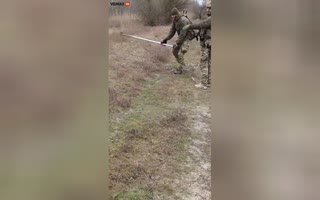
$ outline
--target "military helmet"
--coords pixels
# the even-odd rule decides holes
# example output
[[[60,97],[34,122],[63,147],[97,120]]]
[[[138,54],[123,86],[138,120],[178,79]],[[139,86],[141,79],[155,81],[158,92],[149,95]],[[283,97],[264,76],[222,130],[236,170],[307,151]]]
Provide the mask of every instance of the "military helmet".
[[[171,15],[178,15],[179,13],[178,9],[177,8],[173,8],[171,12]]]
[[[211,9],[211,0],[207,0],[206,3],[206,7],[210,7]]]

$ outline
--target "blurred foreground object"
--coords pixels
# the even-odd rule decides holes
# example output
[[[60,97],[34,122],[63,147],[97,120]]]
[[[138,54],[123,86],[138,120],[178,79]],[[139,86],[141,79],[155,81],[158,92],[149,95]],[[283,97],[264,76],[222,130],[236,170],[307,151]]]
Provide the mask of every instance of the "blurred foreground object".
[[[0,56],[0,86],[1,90],[0,107],[0,125],[1,129],[0,150],[0,160],[1,164],[0,175],[0,199],[18,199],[33,200],[42,199],[105,199],[107,155],[106,149],[106,104],[106,65],[105,60],[107,43],[105,43],[106,27],[106,2],[88,2],[83,0],[61,1],[47,1],[33,0],[29,1],[11,0],[6,0],[0,2],[1,39]]]
[[[213,89],[214,126],[213,163],[214,198],[222,200],[233,199],[258,200],[256,199],[284,200],[319,199],[320,167],[319,154],[319,107],[320,98],[319,87],[319,68],[316,64],[319,60],[314,51],[316,42],[319,38],[312,37],[311,24],[319,19],[312,19],[310,10],[316,3],[309,1],[291,1],[287,0],[277,1],[259,1],[243,0],[241,1],[216,1],[213,7],[215,15],[214,37],[216,38],[214,45],[213,74],[215,82]]]

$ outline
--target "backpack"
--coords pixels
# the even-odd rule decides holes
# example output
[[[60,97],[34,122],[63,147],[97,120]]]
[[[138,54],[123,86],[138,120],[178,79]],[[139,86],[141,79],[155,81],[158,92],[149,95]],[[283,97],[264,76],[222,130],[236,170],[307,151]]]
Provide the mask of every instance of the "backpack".
[[[192,36],[190,39],[191,40],[193,40],[195,37],[198,42],[198,39],[200,31],[197,31],[190,29],[189,28],[189,32],[191,32]],[[187,15],[187,10],[184,9],[182,13],[183,17],[184,15],[189,21],[191,25],[192,23],[192,22]]]

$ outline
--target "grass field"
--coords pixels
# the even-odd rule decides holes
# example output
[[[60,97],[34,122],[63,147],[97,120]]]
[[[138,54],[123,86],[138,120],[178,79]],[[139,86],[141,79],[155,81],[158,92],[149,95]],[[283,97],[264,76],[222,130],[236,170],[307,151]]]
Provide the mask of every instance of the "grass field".
[[[199,159],[205,162],[210,162],[210,130],[205,129],[203,125],[208,123],[206,117],[210,116],[208,106],[209,91],[196,90],[190,76],[196,76],[195,70],[200,58],[200,44],[192,40],[189,51],[185,56],[187,67],[183,75],[175,75],[170,72],[176,63],[170,48],[138,40],[120,36],[120,31],[154,40],[161,41],[169,31],[170,26],[144,27],[136,18],[122,17],[111,17],[109,33],[110,45],[109,93],[111,145],[109,156],[110,189],[114,199],[193,199],[206,193],[210,196],[210,167],[205,170],[206,181],[200,184],[195,180],[186,180],[186,177],[198,177],[201,166]],[[194,191],[189,194],[185,190],[195,181]],[[199,155],[191,151],[198,140],[204,140],[196,146]],[[201,114],[199,108],[206,108],[206,112]],[[176,36],[169,43],[175,42]]]

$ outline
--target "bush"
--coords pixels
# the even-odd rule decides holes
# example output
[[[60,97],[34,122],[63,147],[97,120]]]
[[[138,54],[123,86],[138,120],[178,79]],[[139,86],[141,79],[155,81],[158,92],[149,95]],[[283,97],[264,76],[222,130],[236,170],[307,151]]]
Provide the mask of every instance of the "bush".
[[[184,9],[188,6],[190,1],[188,0],[141,0],[139,6],[139,13],[141,17],[145,24],[150,26],[163,25],[169,24],[171,21],[171,12],[172,8],[176,7],[180,10]]]

